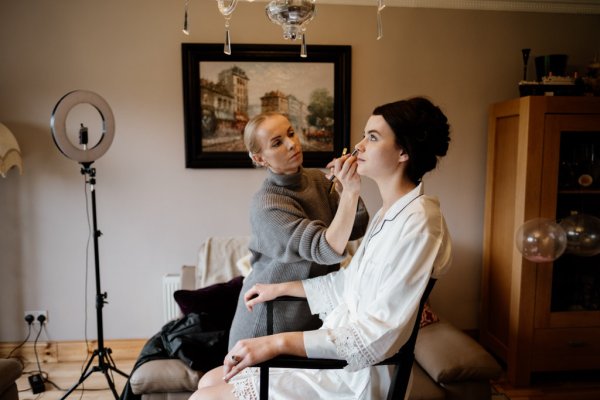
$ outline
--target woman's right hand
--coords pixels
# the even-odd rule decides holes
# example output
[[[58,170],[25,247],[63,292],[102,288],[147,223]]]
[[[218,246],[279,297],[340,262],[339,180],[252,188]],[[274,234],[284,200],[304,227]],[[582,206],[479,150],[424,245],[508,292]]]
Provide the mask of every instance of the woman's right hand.
[[[355,193],[359,193],[361,184],[360,177],[356,171],[357,166],[356,162],[357,158],[352,155],[344,155],[329,162],[326,167],[331,170],[331,174],[335,176],[335,180],[336,190],[340,193],[344,190],[349,190]]]
[[[257,283],[247,291],[244,295],[244,299],[246,306],[249,311],[252,311],[254,306],[257,304],[269,301],[275,299],[281,295],[280,284],[263,284]]]
[[[244,300],[247,308],[250,312],[255,305],[272,300],[278,297],[285,296],[302,297],[306,297],[303,285],[301,281],[290,281],[288,282],[269,284],[257,283],[244,294]]]

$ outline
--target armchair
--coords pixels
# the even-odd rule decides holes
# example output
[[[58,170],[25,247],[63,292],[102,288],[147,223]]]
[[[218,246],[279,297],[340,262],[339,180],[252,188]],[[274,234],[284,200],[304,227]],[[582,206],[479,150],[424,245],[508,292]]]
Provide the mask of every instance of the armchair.
[[[16,381],[22,374],[22,365],[14,359],[0,359],[0,400],[18,400],[18,393]]]
[[[420,318],[416,318],[411,335],[403,347],[393,356],[377,364],[378,365],[395,365],[396,367],[393,374],[388,392],[387,400],[404,399],[408,388],[411,373],[414,360],[414,350],[419,329],[420,323]],[[328,369],[343,369],[347,364],[345,360],[322,359],[314,359],[291,356],[280,356],[260,364],[260,400],[268,400],[269,394],[269,368]],[[305,299],[289,297],[276,299],[267,303],[267,331],[269,335],[273,334],[273,301],[292,301],[297,300],[302,301]],[[435,284],[436,280],[431,278],[420,301],[418,315],[419,317],[423,310],[425,303]]]

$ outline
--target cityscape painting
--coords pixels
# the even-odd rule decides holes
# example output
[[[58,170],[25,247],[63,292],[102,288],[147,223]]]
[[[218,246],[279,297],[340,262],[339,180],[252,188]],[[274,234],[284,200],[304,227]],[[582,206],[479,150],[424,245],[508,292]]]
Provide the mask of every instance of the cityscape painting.
[[[243,143],[243,130],[249,119],[263,112],[272,111],[280,112],[288,117],[302,143],[305,167],[323,167],[349,143],[349,128],[350,46],[308,46],[308,58],[299,58],[299,46],[283,45],[243,45],[233,46],[231,56],[224,55],[222,45],[204,44],[183,44],[184,113],[186,142],[186,168],[229,168],[252,167],[251,162]]]

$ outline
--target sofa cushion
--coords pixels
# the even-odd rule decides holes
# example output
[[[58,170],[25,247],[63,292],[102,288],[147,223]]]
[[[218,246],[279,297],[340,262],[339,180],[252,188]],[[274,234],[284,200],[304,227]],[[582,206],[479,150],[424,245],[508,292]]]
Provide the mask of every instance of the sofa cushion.
[[[172,392],[188,392],[195,391],[199,380],[204,373],[187,368],[183,362],[177,359],[167,359],[163,360],[154,360],[144,363],[135,369],[129,380],[133,394]]]
[[[415,358],[432,379],[440,383],[448,383],[456,381],[485,380],[497,378],[502,371],[500,366],[484,348],[472,338],[444,320],[420,329],[415,349]]]
[[[244,277],[240,276],[224,283],[214,284],[204,288],[193,290],[178,290],[174,292],[174,298],[183,314],[186,315],[190,313],[203,314],[207,314],[217,329],[225,330],[229,330],[231,325],[236,308]]]
[[[413,364],[411,380],[412,378],[412,383],[410,389],[408,400],[445,400],[445,392],[422,370],[417,363]]]

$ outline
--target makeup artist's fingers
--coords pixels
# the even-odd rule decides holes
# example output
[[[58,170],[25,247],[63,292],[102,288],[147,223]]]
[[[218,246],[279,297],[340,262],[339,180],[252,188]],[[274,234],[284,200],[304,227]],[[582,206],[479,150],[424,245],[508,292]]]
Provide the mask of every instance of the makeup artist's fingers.
[[[324,176],[328,179],[333,182],[337,176],[338,173],[343,170],[344,166],[349,162],[354,163],[356,160],[356,156],[359,151],[355,148],[351,154],[342,154],[339,158],[335,158],[326,165],[326,167],[330,172]],[[344,186],[341,183],[336,181],[335,184],[335,188],[340,194]]]
[[[334,177],[335,179],[334,171],[333,167],[326,167],[329,168],[329,173],[328,173],[325,175],[328,180],[333,181]]]
[[[356,158],[348,155],[336,160],[337,161],[335,165],[335,172],[336,176],[340,175],[341,176],[346,176],[351,169],[351,168],[355,163],[356,165]]]
[[[355,156],[345,160],[345,161],[340,170],[336,172],[336,178],[341,184],[345,190],[349,190],[352,192],[359,192],[361,183],[360,181],[360,177],[357,172],[357,165]]]
[[[335,164],[335,163],[337,160],[341,160],[343,162],[349,158],[357,155],[357,151],[355,148],[354,151],[353,150],[352,154],[343,154],[339,157],[333,159],[324,167],[328,169],[334,168]]]

